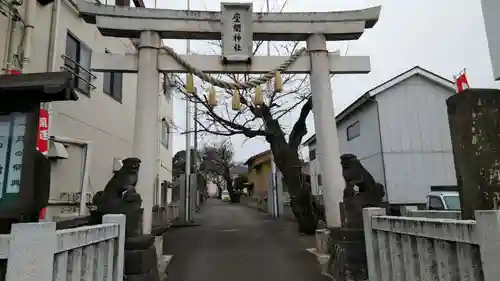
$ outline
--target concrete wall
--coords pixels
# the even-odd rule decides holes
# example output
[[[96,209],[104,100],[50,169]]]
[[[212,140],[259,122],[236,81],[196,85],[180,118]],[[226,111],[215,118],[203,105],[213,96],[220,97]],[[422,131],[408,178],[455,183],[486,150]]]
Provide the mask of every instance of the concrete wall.
[[[413,76],[376,96],[376,100],[379,106],[380,122],[386,177],[386,186],[388,193],[388,198],[391,203],[423,203],[432,185],[456,185],[456,181],[447,114],[446,101],[454,92],[420,76]]]
[[[464,280],[479,281],[500,280],[500,262],[497,257],[500,253],[500,211],[475,211],[476,221],[467,220],[416,218],[385,216],[385,210],[380,208],[365,208],[363,215],[367,262],[368,260],[369,281],[379,281],[392,280],[396,281],[413,280],[433,280],[437,281],[454,280]]]
[[[270,183],[270,176],[272,173],[272,155],[271,151],[266,151],[256,155],[247,161],[248,169],[248,181],[253,184],[253,196],[257,196],[261,199],[265,198],[268,194]]]
[[[253,196],[257,196],[261,199],[265,198],[268,195],[270,176],[272,172],[271,163],[263,163],[260,169],[252,169],[248,176],[249,182],[253,183],[254,187],[253,188]]]
[[[135,74],[123,74],[122,100],[118,101],[103,92],[103,73],[92,73],[97,77],[90,82],[95,86],[88,96],[78,93],[80,99],[76,102],[60,102],[51,104],[50,132],[52,136],[91,143],[89,177],[90,192],[94,193],[102,189],[113,174],[113,164],[114,158],[121,159],[132,156],[133,134],[135,113],[137,80]],[[87,24],[79,18],[75,7],[67,0],[61,0],[59,24],[57,30],[57,42],[55,46],[55,63],[54,70],[59,71],[64,62],[61,56],[66,50],[66,34],[70,33],[94,52],[104,52],[106,49],[114,53],[134,53],[136,50],[131,40],[101,36],[95,25]],[[32,42],[32,54],[30,58],[30,62],[25,64],[23,72],[43,72],[47,71],[49,52],[49,42],[52,10],[53,4],[43,6],[36,4]],[[51,199],[58,199],[61,192],[79,192],[83,181],[83,152],[74,147],[68,147],[69,159],[58,160],[53,162]],[[171,148],[160,148],[159,175],[160,180],[171,181]],[[7,39],[7,22],[4,16],[0,16],[0,57],[3,58],[6,50],[4,43]],[[161,115],[172,119],[172,101],[168,101],[161,93],[156,93],[161,99]],[[15,35],[12,44],[14,48],[11,60],[16,57],[23,29],[20,23],[15,27]],[[20,6],[19,11],[20,15],[24,16],[24,6]],[[160,118],[157,124],[150,125],[160,127]]]

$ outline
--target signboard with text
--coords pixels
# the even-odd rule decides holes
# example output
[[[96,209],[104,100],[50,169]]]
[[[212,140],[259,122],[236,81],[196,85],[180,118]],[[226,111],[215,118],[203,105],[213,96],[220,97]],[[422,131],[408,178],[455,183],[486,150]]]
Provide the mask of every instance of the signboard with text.
[[[221,3],[222,19],[223,30],[222,37],[222,52],[225,61],[230,63],[241,62],[248,62],[252,55],[253,50],[252,11],[252,3]]]
[[[24,144],[24,137],[26,129],[26,114],[22,113],[10,113],[12,114],[0,116],[0,200],[9,194],[19,194],[21,185],[21,175],[23,162]]]

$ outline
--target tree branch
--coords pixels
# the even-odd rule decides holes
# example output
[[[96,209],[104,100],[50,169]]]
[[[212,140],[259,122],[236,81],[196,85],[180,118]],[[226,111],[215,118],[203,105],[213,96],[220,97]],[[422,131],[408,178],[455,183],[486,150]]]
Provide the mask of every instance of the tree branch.
[[[312,97],[309,97],[307,101],[303,106],[301,110],[300,115],[293,128],[289,138],[289,142],[290,146],[294,149],[298,149],[303,137],[307,134],[307,131],[306,120],[308,116],[312,109]]]

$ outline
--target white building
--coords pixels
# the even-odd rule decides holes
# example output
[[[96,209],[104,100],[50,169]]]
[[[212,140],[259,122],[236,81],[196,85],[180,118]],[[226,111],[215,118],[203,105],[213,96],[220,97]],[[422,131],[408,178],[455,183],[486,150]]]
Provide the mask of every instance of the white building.
[[[53,139],[50,146],[49,157],[52,161],[51,189],[50,198],[52,203],[76,200],[83,189],[88,191],[87,199],[98,191],[103,189],[115,170],[120,167],[120,160],[132,156],[132,149],[136,99],[137,80],[136,74],[106,73],[97,73],[89,72],[92,52],[137,53],[133,40],[101,36],[95,25],[85,23],[79,16],[73,0],[21,0],[11,8],[0,2],[0,11],[9,11],[6,16],[0,13],[0,56],[4,59],[2,67],[4,74],[8,68],[20,68],[25,73],[67,70],[72,71],[80,78],[77,83],[78,101],[53,103],[49,105],[50,118],[49,133]],[[160,187],[164,181],[171,181],[171,141],[170,126],[172,118],[172,101],[168,99],[164,93],[157,93],[161,108],[157,124],[150,124],[161,130],[161,136],[158,142],[159,147],[158,164],[158,183],[155,187],[154,199],[157,204],[164,203],[168,196],[163,195]],[[76,207],[63,208],[65,212],[77,212]],[[120,0],[125,5],[131,5],[126,1]]]
[[[450,134],[447,114],[446,99],[455,93],[454,83],[438,75],[417,66],[368,91],[342,112],[336,116],[340,150],[342,154],[347,153],[355,154],[376,180],[386,186],[388,201],[392,204],[415,204],[424,203],[431,186],[440,186],[457,185],[456,181]],[[315,135],[303,143],[309,148],[311,185],[315,195],[322,194],[322,185],[317,156]]]

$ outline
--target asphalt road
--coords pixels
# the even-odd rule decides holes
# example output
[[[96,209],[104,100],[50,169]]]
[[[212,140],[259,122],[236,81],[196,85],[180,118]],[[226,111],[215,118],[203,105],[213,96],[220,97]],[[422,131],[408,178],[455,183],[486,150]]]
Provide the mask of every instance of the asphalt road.
[[[164,244],[164,254],[174,254],[173,259],[168,268],[168,281],[282,281],[320,281],[329,280],[319,273],[319,267],[314,256],[306,251],[307,238],[299,236],[296,228],[290,221],[274,221],[268,215],[238,204],[223,203],[215,199],[211,199],[202,208],[196,215],[194,220],[202,226],[182,228],[173,228],[165,233]]]

